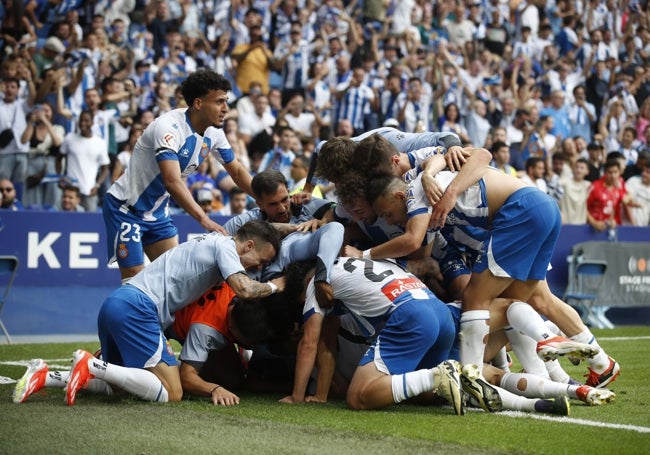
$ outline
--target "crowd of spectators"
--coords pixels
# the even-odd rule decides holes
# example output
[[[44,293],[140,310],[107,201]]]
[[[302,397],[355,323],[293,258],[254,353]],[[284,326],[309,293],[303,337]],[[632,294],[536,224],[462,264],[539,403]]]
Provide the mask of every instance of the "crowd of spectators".
[[[494,166],[523,177],[558,199],[565,223],[589,223],[599,231],[620,223],[647,226],[650,222],[650,26],[647,0],[183,0],[6,0],[0,7],[0,178],[7,179],[16,194],[10,198],[3,192],[2,208],[70,208],[63,198],[78,197],[71,210],[95,210],[108,186],[124,171],[137,137],[157,115],[184,106],[178,86],[196,68],[208,67],[226,76],[232,83],[231,112],[223,128],[237,158],[253,173],[271,167],[279,169],[293,186],[302,184],[300,171],[317,142],[338,135],[351,136],[387,124],[409,132],[432,130],[455,132],[466,145],[482,146],[494,152]],[[228,200],[239,191],[215,160],[209,160],[187,183],[209,212],[229,213]],[[71,157],[88,150],[88,129],[101,140],[93,144],[96,156],[85,156],[76,167]]]

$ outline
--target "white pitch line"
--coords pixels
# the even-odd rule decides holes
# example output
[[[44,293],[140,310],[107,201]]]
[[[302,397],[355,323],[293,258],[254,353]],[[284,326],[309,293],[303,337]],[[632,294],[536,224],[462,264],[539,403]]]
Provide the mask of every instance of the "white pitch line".
[[[637,337],[598,337],[599,342],[600,341],[626,341],[645,340],[650,340],[650,336],[639,336]]]
[[[45,361],[51,370],[69,370],[71,366],[71,359],[49,359]],[[0,365],[17,366],[28,367],[30,363],[30,360],[20,360],[16,361],[4,361],[0,362]],[[64,363],[57,363],[62,362]]]
[[[529,418],[550,421],[560,423],[566,423],[604,428],[626,430],[641,433],[650,433],[650,427],[645,427],[633,425],[609,423],[597,421],[593,421],[582,419],[576,419],[568,417],[555,417],[546,415],[516,411],[506,411],[497,413],[497,415],[503,415],[516,418]]]

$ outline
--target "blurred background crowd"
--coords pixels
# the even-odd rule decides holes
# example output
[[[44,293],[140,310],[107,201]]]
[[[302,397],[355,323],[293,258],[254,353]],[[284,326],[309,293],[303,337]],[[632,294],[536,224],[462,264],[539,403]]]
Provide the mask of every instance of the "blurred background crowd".
[[[493,165],[528,180],[557,199],[565,223],[590,224],[599,231],[617,224],[650,225],[650,28],[646,0],[29,0],[5,0],[0,7],[0,191],[4,209],[98,210],[107,187],[127,168],[131,151],[141,132],[160,114],[185,105],[178,86],[196,68],[208,67],[226,76],[232,83],[231,110],[223,128],[238,159],[253,173],[272,167],[283,172],[296,192],[305,181],[311,153],[318,142],[334,136],[353,136],[384,125],[408,132],[454,131],[464,144],[488,148],[494,155]],[[187,184],[204,210],[227,215],[239,213],[252,204],[214,160],[207,160]],[[318,196],[336,198],[325,183],[317,188]]]

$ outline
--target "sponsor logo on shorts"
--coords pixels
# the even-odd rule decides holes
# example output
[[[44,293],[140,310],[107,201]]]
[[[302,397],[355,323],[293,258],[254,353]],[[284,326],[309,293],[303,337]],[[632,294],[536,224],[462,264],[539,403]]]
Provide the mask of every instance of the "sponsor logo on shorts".
[[[168,354],[173,356],[174,354],[173,348],[172,347],[169,341],[166,341],[166,349]]]
[[[127,248],[125,244],[119,244],[117,254],[119,258],[123,259],[127,258],[129,253]]]

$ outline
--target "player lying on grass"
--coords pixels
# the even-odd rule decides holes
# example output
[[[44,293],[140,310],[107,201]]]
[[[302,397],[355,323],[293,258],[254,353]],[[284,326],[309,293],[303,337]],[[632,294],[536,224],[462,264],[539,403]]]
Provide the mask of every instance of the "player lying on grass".
[[[183,392],[177,360],[163,332],[174,322],[174,314],[194,301],[215,284],[227,282],[238,297],[245,299],[264,297],[284,288],[284,279],[278,279],[268,283],[258,283],[247,276],[246,269],[257,268],[270,261],[277,253],[280,243],[278,233],[269,223],[262,221],[251,221],[240,228],[232,238],[216,233],[206,234],[171,249],[154,261],[127,284],[114,291],[101,306],[98,318],[99,336],[102,353],[102,361],[80,349],[74,353],[72,368],[66,384],[66,400],[69,405],[74,405],[78,391],[86,388],[97,378],[91,389],[107,391],[109,386],[118,387],[145,400],[164,402],[181,400]],[[48,374],[44,365],[36,360],[17,384],[13,401],[22,402],[33,392],[47,385]],[[242,336],[242,344],[246,345],[246,327],[237,326],[237,321],[231,321],[230,330],[235,340]]]

